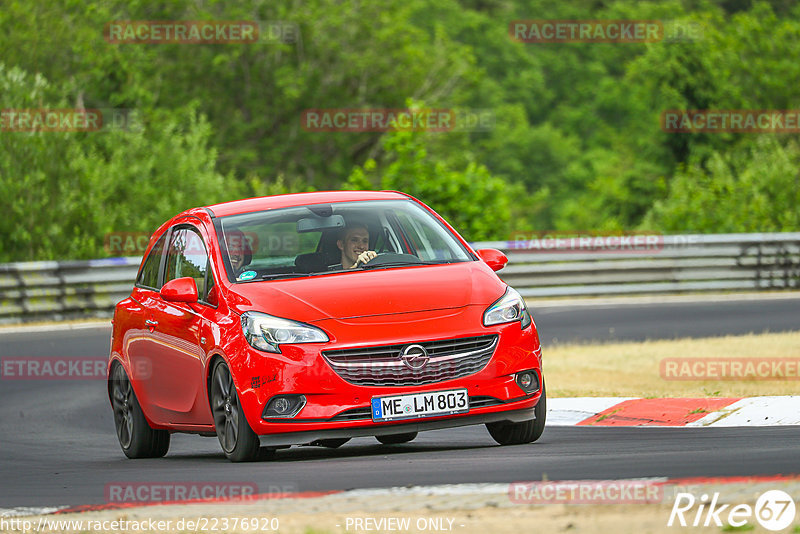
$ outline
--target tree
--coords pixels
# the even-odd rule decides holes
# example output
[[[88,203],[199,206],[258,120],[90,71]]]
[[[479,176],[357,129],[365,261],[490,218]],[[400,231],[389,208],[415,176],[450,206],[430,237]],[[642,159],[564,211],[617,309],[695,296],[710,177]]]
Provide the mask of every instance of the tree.
[[[800,145],[794,140],[789,140],[785,146],[773,136],[763,136],[740,142],[735,149],[713,153],[702,163],[696,159],[691,161],[672,178],[670,194],[665,200],[656,203],[645,223],[668,232],[720,233],[797,231],[800,226],[800,164]]]
[[[405,131],[396,131],[387,135],[384,142],[385,160],[380,164],[374,160],[369,160],[362,166],[354,169],[345,185],[349,189],[372,189],[399,190],[420,199],[442,215],[468,240],[507,239],[511,231],[527,230],[516,226],[519,220],[514,217],[514,206],[523,190],[518,186],[511,186],[503,180],[492,175],[486,167],[474,161],[470,161],[460,168],[454,168],[442,162],[430,158],[426,148],[425,133]]]
[[[104,237],[113,232],[151,232],[168,218],[188,208],[236,198],[240,195],[239,184],[215,171],[216,151],[208,147],[210,124],[191,107],[168,113],[154,113],[122,128],[105,127],[100,131],[78,132],[31,132],[5,131],[0,136],[0,196],[5,202],[0,228],[3,237],[0,261],[92,258],[105,256]],[[32,76],[17,68],[9,69],[0,64],[0,88],[9,109],[66,108],[71,106],[57,96],[69,92],[50,84],[41,76]]]

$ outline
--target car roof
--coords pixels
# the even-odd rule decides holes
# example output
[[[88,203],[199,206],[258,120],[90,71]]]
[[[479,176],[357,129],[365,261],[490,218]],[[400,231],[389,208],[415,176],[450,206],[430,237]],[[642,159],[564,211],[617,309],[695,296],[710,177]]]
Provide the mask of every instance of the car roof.
[[[204,209],[210,210],[214,216],[219,217],[289,207],[337,202],[376,200],[386,200],[409,199],[408,195],[394,191],[326,191],[322,192],[299,193],[254,198],[232,201],[208,206]]]

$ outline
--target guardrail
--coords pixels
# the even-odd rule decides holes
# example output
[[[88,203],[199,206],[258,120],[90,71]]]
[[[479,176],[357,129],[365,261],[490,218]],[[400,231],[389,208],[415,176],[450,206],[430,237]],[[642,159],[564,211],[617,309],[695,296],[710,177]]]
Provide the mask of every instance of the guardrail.
[[[509,264],[497,274],[526,297],[619,295],[738,290],[768,290],[800,288],[800,232],[786,233],[724,234],[712,235],[627,235],[627,242],[622,242],[622,238],[606,237],[563,238],[474,243],[474,248],[499,248],[509,256]],[[594,246],[593,239],[600,239],[599,247]]]
[[[60,320],[93,317],[110,317],[116,303],[130,295],[141,257],[129,257],[83,261],[52,261],[0,264],[0,324],[42,320]]]
[[[527,298],[694,292],[800,289],[800,232],[785,233],[651,236],[603,237],[599,250],[594,242],[563,238],[472,243],[475,248],[498,248],[509,256],[509,264],[497,274]],[[39,320],[60,320],[81,317],[109,317],[116,303],[129,295],[140,261],[139,256],[85,261],[39,262],[0,264],[0,324]]]

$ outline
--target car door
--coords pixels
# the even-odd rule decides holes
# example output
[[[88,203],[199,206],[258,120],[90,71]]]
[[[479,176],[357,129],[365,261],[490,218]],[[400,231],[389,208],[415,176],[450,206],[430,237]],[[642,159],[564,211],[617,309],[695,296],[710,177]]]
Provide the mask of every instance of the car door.
[[[152,392],[151,382],[153,378],[153,360],[151,356],[151,344],[150,334],[152,330],[153,312],[160,297],[159,292],[162,284],[164,256],[168,232],[164,232],[157,240],[144,261],[131,294],[131,304],[123,310],[117,310],[125,317],[116,317],[120,325],[124,325],[123,350],[129,362],[128,372],[139,402],[146,416],[152,421],[160,423],[167,422],[160,410],[153,403],[151,398]]]
[[[168,239],[163,276],[163,284],[177,278],[190,277],[197,283],[199,303],[170,302],[162,298],[160,294],[153,295],[146,305],[148,317],[147,351],[152,364],[152,374],[147,384],[148,398],[168,424],[211,424],[205,388],[205,368],[206,352],[203,347],[208,341],[212,327],[203,315],[203,308],[211,305],[207,302],[209,290],[215,285],[205,244],[198,229],[191,225],[178,225],[172,229]]]

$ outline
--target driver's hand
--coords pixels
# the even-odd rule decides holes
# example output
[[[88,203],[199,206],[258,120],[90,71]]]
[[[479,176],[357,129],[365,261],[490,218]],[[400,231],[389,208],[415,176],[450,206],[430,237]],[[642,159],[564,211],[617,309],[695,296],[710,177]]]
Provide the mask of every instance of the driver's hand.
[[[366,264],[378,255],[375,251],[365,251],[358,256],[357,260],[351,268],[355,268],[361,263]]]

